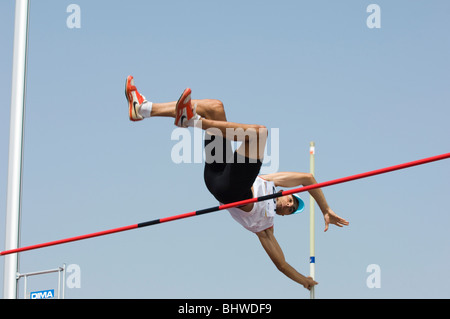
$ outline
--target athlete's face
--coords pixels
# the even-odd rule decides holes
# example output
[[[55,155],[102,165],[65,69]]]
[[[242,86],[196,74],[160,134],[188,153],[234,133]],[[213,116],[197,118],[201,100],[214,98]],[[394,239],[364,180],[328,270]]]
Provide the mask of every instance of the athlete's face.
[[[294,200],[293,195],[288,195],[280,197],[277,198],[276,211],[277,214],[282,216],[292,214],[297,209],[297,205],[295,201]]]

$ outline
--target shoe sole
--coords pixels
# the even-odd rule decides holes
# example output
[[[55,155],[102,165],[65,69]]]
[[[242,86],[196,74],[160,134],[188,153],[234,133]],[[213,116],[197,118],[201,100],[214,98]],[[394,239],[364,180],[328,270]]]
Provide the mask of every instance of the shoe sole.
[[[183,107],[186,103],[186,98],[190,96],[191,94],[191,90],[192,89],[188,88],[184,90],[177,102],[176,107],[176,114],[175,123],[173,123],[177,126],[182,126],[184,121],[188,119],[187,118],[185,115],[180,115],[182,116],[178,118],[179,106],[182,101]],[[180,125],[177,125],[177,121],[178,123],[180,120]]]

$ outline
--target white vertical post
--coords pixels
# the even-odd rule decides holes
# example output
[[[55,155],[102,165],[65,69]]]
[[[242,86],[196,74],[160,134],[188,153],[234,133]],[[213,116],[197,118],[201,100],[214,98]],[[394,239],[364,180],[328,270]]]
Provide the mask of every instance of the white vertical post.
[[[310,276],[315,280],[315,212],[314,210],[315,206],[315,202],[314,198],[310,195]],[[315,165],[315,143],[310,141],[310,173],[314,175]],[[315,299],[315,286],[313,286],[310,291],[310,299]]]
[[[27,299],[27,277],[25,274],[24,279],[24,299]]]
[[[61,270],[63,269],[59,268],[58,269],[58,282],[57,291],[58,299],[60,299],[60,295],[61,279]]]
[[[65,293],[66,277],[66,265],[64,262],[62,269],[63,274],[62,275],[62,299],[65,299]]]
[[[20,222],[21,200],[23,145],[23,135],[25,107],[26,73],[28,32],[29,0],[16,0],[14,34],[13,54],[12,77],[10,125],[9,153],[8,172],[8,180],[6,204],[6,214],[5,247],[6,250],[18,248],[20,237]],[[3,298],[13,299],[17,298],[18,253],[5,256],[4,267],[4,281]]]

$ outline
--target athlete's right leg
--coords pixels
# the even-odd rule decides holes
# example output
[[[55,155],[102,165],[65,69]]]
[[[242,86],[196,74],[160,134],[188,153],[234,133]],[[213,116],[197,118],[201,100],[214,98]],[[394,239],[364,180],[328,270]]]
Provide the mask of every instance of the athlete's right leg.
[[[227,121],[224,106],[220,100],[212,99],[203,99],[199,100],[192,100],[191,103],[196,106],[196,113],[202,118],[196,126],[204,130],[209,134],[214,135],[220,135],[230,140],[243,142],[241,146],[237,149],[237,153],[247,158],[263,160],[263,158],[268,132],[265,126],[260,125],[236,123]],[[176,112],[175,110],[177,102],[169,102],[167,103],[153,103],[151,116],[176,117]]]
[[[202,99],[200,100],[192,100],[191,103],[196,106],[196,112],[201,118],[201,128],[205,130],[210,134],[215,132],[220,134],[226,138],[235,141],[241,141],[244,143],[236,150],[239,154],[248,158],[257,159],[262,159],[267,137],[267,130],[265,126],[248,124],[236,123],[227,121],[223,103],[219,100],[213,99]],[[176,114],[175,108],[177,102],[170,102],[166,103],[153,103],[151,116],[158,116],[175,118]]]

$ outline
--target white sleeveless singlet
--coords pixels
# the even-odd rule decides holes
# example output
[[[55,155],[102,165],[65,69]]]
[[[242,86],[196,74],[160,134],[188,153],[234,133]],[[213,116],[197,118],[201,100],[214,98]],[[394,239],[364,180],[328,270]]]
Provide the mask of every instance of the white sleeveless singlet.
[[[232,217],[245,228],[250,231],[256,233],[272,227],[274,223],[273,219],[274,219],[276,207],[276,198],[268,200],[255,202],[251,212],[246,212],[238,208],[229,208],[228,210]],[[272,194],[276,192],[275,186],[273,182],[264,180],[264,179],[258,176],[253,185],[253,198]]]

